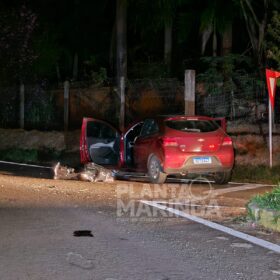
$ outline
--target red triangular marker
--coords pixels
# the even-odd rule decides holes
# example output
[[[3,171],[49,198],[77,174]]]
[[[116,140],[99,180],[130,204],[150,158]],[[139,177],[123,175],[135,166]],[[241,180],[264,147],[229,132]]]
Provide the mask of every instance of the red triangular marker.
[[[267,69],[266,70],[266,78],[267,84],[269,95],[270,100],[272,108],[273,109],[274,109],[275,101],[276,83],[276,79],[280,77],[280,72],[274,71]]]

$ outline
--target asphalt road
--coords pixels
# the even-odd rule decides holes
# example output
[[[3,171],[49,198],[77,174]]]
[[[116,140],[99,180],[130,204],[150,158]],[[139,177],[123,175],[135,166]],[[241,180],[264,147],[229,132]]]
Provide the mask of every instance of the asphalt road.
[[[0,204],[1,225],[0,230],[0,280],[43,280],[48,279],[99,280],[174,280],[190,279],[225,280],[251,279],[256,280],[269,280],[280,279],[280,259],[278,254],[196,223],[178,218],[162,218],[159,214],[160,219],[141,219],[142,215],[136,219],[132,219],[126,215],[118,217],[115,198],[109,203],[101,199],[95,204],[93,199],[85,208],[77,200],[73,203],[69,200],[67,205],[51,203],[40,206],[40,201],[51,200],[60,195],[74,197],[76,192],[95,186],[88,183],[80,183],[71,182],[71,190],[69,182],[59,182],[51,184],[52,180],[26,179],[10,176],[13,172],[18,173],[17,169],[13,170],[9,169],[1,172],[9,175],[0,177],[0,194],[9,188],[13,189],[10,195],[3,195],[4,204]],[[34,205],[20,203],[20,198],[16,199],[17,190],[26,190],[39,199]],[[107,189],[106,185],[95,185],[99,190],[96,195]],[[31,176],[30,170],[21,169],[21,174]],[[74,236],[80,234],[89,233],[83,231],[89,231],[91,236]],[[69,185],[69,194],[61,191]],[[45,170],[43,174],[47,177],[49,171]],[[139,209],[140,204],[136,203],[135,208]],[[36,175],[41,171],[33,170]],[[27,190],[29,182],[32,186]]]
[[[271,280],[280,278],[280,270],[279,255],[197,224],[176,218],[158,222],[134,222],[123,220],[117,221],[115,209],[98,208],[35,208],[31,209],[21,208],[0,209],[1,220],[0,237],[0,278],[5,280],[56,279],[94,280],[133,279],[165,280],[170,279],[223,279],[254,279]],[[80,230],[89,230],[94,237],[74,237],[73,233]]]

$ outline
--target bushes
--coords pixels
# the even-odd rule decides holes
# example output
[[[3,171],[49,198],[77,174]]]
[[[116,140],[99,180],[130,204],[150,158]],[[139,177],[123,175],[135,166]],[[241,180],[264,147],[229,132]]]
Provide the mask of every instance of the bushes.
[[[262,183],[277,184],[280,180],[280,166],[274,166],[271,170],[269,167],[265,166],[260,166],[240,165],[236,165],[233,170],[232,180],[237,182]]]
[[[250,203],[252,203],[256,204],[259,208],[264,209],[268,209],[273,210],[280,211],[280,186],[279,186],[272,191],[273,192],[268,192],[262,195],[258,195],[251,199]]]

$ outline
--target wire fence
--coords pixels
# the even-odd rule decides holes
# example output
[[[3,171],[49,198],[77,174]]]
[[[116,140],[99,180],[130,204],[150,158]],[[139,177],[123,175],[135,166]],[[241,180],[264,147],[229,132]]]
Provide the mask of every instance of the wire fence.
[[[268,97],[265,84],[252,77],[244,75],[224,83],[206,82],[197,77],[196,88],[196,114],[217,117],[225,117],[234,123],[245,122],[255,123],[267,120]],[[126,125],[138,119],[158,115],[184,114],[184,83],[176,79],[140,79],[126,81],[126,104],[125,111]],[[96,86],[83,85],[71,83],[70,87],[69,122],[70,129],[76,129],[80,128],[83,117],[94,117],[109,121],[117,126],[119,122],[119,115],[120,101],[115,87],[109,84]],[[45,82],[25,86],[25,113],[24,120],[26,129],[53,130],[63,130],[63,119],[64,105],[63,86],[51,85]],[[19,87],[0,88],[0,128],[19,128]],[[280,100],[276,93],[275,122],[280,122]]]
[[[24,120],[25,128],[30,129],[48,130],[53,129],[57,129],[61,128],[60,121],[63,115],[63,110],[56,106],[55,102],[53,89],[46,83],[43,82],[39,84],[25,86],[24,99],[25,99],[24,106]],[[5,128],[19,128],[20,109],[19,86],[0,88],[0,127]]]
[[[176,79],[142,79],[140,80],[135,80],[129,81],[127,85],[126,100],[126,122],[128,123],[138,118],[153,117],[151,116],[160,115],[184,114],[184,87],[182,83]]]
[[[267,118],[268,98],[265,83],[247,75],[245,76],[237,76],[234,80],[232,79],[225,83],[204,83],[198,80],[196,96],[196,110],[197,114],[206,115],[216,117],[224,117],[234,122],[246,122],[255,123],[259,121],[265,121]],[[276,111],[276,115],[278,115],[279,111]]]

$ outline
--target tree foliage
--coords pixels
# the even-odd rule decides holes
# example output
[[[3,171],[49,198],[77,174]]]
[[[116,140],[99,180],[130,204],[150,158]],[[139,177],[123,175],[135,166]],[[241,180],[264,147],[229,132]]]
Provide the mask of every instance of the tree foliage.
[[[166,65],[172,64],[170,75],[177,75],[183,72],[185,66],[199,69],[201,56],[215,56],[224,55],[223,48],[223,39],[228,34],[229,53],[245,53],[254,57],[256,65],[261,71],[265,64],[265,57],[279,66],[277,33],[279,29],[277,19],[271,22],[267,29],[267,23],[273,10],[279,11],[280,5],[277,0],[155,0],[126,0],[128,4],[127,13],[127,37],[128,77],[135,77],[159,73],[155,76],[165,77],[168,73]],[[78,79],[92,79],[92,73],[99,73],[102,68],[107,69],[108,76],[113,77],[116,73],[116,67],[112,67],[112,57],[115,52],[116,43],[116,28],[114,28],[116,15],[116,0],[106,0],[102,1],[92,0],[41,0],[29,0],[27,5],[19,6],[19,0],[3,0],[0,11],[0,62],[2,66],[0,70],[0,81],[13,81],[32,77],[36,79],[47,78],[53,81],[62,80],[72,77],[74,57],[78,57]],[[143,75],[135,70],[139,64],[143,70]],[[146,69],[150,64],[151,70]],[[265,45],[267,30],[267,44]]]
[[[36,26],[37,16],[27,6],[23,5],[19,9],[15,8],[8,11],[2,11],[0,18],[0,59],[2,67],[1,72],[2,80],[4,75],[8,81],[12,76],[17,80],[25,80],[29,74],[30,67],[33,63],[37,56],[32,46],[33,36]]]
[[[267,59],[272,60],[271,63],[275,68],[280,69],[280,13],[276,11],[273,12],[273,18],[272,16],[271,22],[268,26],[268,31],[267,50]]]

